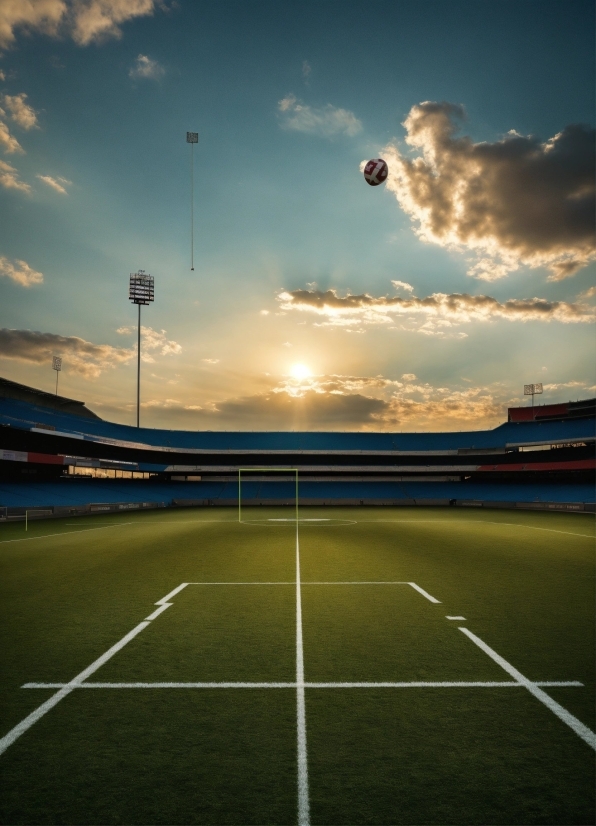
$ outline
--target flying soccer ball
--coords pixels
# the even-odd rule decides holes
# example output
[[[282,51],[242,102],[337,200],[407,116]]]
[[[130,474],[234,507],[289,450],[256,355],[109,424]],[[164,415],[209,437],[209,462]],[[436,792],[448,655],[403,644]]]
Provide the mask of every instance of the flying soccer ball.
[[[364,177],[367,183],[372,186],[377,186],[385,182],[388,176],[388,166],[384,159],[370,159],[367,163],[364,169]]]

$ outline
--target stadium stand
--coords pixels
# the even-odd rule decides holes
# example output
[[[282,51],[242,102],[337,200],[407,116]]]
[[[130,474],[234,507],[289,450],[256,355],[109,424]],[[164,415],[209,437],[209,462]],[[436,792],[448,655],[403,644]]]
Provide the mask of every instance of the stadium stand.
[[[71,512],[89,513],[95,510],[192,505],[234,505],[238,499],[238,468],[261,468],[242,484],[245,504],[282,504],[294,499],[292,476],[267,474],[267,469],[299,468],[301,504],[432,504],[504,507],[545,507],[594,510],[595,436],[594,400],[557,405],[509,409],[507,422],[491,430],[438,433],[178,431],[131,427],[101,420],[82,403],[1,379],[0,384],[0,513],[18,518],[28,508],[55,515]],[[535,411],[528,421],[525,411]]]

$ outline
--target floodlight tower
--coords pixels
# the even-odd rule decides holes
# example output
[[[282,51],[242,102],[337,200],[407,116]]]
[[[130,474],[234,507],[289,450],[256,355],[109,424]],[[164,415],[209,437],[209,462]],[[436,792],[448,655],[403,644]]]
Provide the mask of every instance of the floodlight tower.
[[[53,356],[52,363],[52,369],[56,371],[56,397],[58,394],[58,375],[62,368],[62,358],[57,356]]]
[[[541,383],[532,384],[524,385],[524,395],[531,395],[532,399],[532,409],[534,406],[534,396],[536,395],[543,394],[543,384]]]
[[[138,328],[137,371],[137,428],[140,428],[140,364],[141,342],[141,305],[148,305],[154,301],[154,278],[143,270],[140,270],[136,273],[131,273],[129,285],[129,300],[138,306]]]
[[[194,144],[198,144],[198,133],[194,132],[186,132],[186,142],[191,145],[191,271],[194,271]]]

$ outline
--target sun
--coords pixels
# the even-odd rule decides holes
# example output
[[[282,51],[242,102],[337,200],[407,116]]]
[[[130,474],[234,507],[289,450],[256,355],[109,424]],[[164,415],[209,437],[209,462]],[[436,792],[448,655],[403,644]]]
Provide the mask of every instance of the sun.
[[[306,365],[302,364],[296,364],[291,367],[290,373],[292,377],[299,380],[303,380],[312,376],[312,372]]]

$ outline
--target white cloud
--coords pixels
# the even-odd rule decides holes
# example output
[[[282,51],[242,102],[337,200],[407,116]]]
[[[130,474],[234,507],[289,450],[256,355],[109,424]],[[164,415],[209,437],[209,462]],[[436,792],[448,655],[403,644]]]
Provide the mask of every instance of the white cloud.
[[[44,278],[42,273],[34,270],[23,260],[17,259],[10,261],[6,256],[0,256],[0,276],[5,276],[21,286],[28,287],[42,283]]]
[[[0,4],[0,47],[4,48],[13,44],[15,37],[15,29],[20,28],[30,31],[39,31],[52,36],[57,36],[59,25],[67,11],[67,5],[65,0],[4,0]]]
[[[307,60],[304,60],[302,66],[302,75],[304,80],[307,85],[312,71],[312,67]]]
[[[38,174],[35,176],[56,191],[62,194],[68,194],[65,187],[71,185],[72,182],[62,177],[55,178],[51,176]]]
[[[0,160],[0,185],[7,189],[15,189],[27,193],[31,193],[31,186],[19,179],[19,174],[15,167],[8,163]]]
[[[402,289],[407,292],[412,293],[415,288],[411,285],[409,283],[397,280],[392,280],[391,282],[395,289]]]
[[[29,130],[33,128],[38,128],[37,115],[35,111],[30,105],[25,102],[27,97],[26,93],[22,93],[14,96],[4,95],[3,100],[4,104],[10,112],[10,118],[24,130]]]
[[[220,362],[220,359],[212,358],[203,358],[202,361],[209,364],[216,364]]]
[[[23,154],[25,152],[16,138],[11,134],[7,125],[2,121],[0,121],[0,146],[2,146],[5,153],[10,154],[19,153]]]
[[[14,44],[17,30],[34,31],[54,37],[65,34],[71,37],[78,45],[85,46],[93,42],[100,42],[110,38],[120,38],[122,34],[121,25],[134,18],[153,14],[156,8],[165,6],[158,0],[1,0],[0,5],[0,48],[5,48]]]
[[[546,142],[511,131],[498,141],[474,143],[469,136],[458,137],[456,133],[466,116],[462,106],[428,101],[412,107],[404,123],[407,133],[406,142],[419,156],[410,159],[392,142],[381,151],[389,166],[388,189],[394,193],[401,208],[411,217],[422,240],[474,255],[468,274],[489,282],[502,277],[524,265],[532,268],[544,266],[551,270],[550,281],[567,278],[596,258],[594,239],[594,178],[595,130],[572,123]]]
[[[167,355],[176,355],[183,351],[180,344],[172,340],[167,339],[165,330],[158,331],[150,327],[141,326],[141,360],[148,363],[154,363],[155,359],[151,353],[164,356]],[[122,335],[136,335],[137,331],[135,327],[124,326],[117,329],[116,332]],[[136,342],[133,346],[134,353],[136,354]]]
[[[148,79],[159,80],[165,73],[164,67],[157,61],[152,59],[145,55],[139,54],[134,65],[129,71],[129,76],[134,79]]]
[[[362,129],[362,123],[353,113],[345,109],[337,108],[330,104],[318,108],[307,105],[298,100],[292,93],[278,102],[278,109],[281,126],[285,129],[331,138],[343,134],[351,137],[359,133]]]
[[[542,298],[512,299],[503,302],[486,295],[453,294],[435,293],[424,298],[391,296],[374,297],[367,294],[339,296],[335,290],[297,290],[289,292],[284,291],[277,296],[282,310],[308,312],[324,317],[323,325],[348,328],[363,324],[370,325],[388,325],[394,322],[394,315],[406,316],[402,328],[427,335],[465,337],[465,333],[451,329],[458,325],[473,322],[487,322],[496,319],[506,319],[510,321],[556,321],[564,323],[587,323],[596,321],[596,309],[588,304],[551,301]]]

